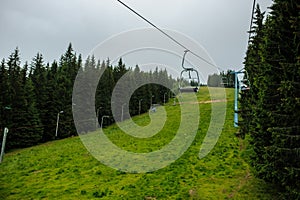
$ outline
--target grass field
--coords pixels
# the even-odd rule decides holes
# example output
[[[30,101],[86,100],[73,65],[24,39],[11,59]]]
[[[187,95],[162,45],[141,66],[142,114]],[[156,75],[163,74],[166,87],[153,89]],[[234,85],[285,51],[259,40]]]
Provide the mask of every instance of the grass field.
[[[215,147],[206,157],[199,159],[199,150],[209,126],[211,105],[207,87],[202,87],[198,95],[200,110],[200,121],[196,136],[192,144],[180,158],[166,167],[153,172],[143,173],[128,173],[108,167],[94,158],[84,146],[79,137],[76,137],[50,142],[29,148],[11,151],[5,155],[4,160],[0,165],[0,199],[125,199],[254,199],[276,199],[276,193],[270,185],[254,177],[250,167],[246,161],[250,153],[247,149],[247,142],[239,139],[233,134],[237,131],[233,126],[233,89],[227,89],[227,106],[226,121],[219,139]],[[174,136],[174,130],[178,130],[181,112],[179,105],[174,106],[172,101],[160,109],[165,109],[168,119],[159,133],[149,138],[136,138],[123,133],[115,124],[104,129],[106,136],[115,144],[125,150],[140,153],[145,153],[158,150],[171,141]],[[148,113],[132,118],[138,125],[145,126],[150,123],[150,117]],[[153,113],[153,122],[156,116]]]

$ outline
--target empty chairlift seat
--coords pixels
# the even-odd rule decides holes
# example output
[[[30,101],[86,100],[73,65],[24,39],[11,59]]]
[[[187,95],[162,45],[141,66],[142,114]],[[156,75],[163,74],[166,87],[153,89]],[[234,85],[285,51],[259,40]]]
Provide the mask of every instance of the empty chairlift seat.
[[[185,61],[185,57],[188,51],[189,50],[185,50],[184,53],[182,61],[182,66],[183,70],[181,71],[179,83],[179,90],[181,93],[198,92],[200,87],[200,81],[199,74],[197,70],[193,68],[188,68],[184,66]],[[185,75],[187,75],[188,78],[187,79]]]

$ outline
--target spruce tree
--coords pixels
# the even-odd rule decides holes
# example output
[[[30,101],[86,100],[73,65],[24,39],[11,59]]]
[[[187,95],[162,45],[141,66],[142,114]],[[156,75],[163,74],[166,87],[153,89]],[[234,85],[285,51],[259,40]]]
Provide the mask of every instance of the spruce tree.
[[[71,42],[66,51],[61,57],[57,74],[57,94],[59,95],[60,99],[59,103],[57,104],[58,112],[63,111],[63,113],[60,118],[60,131],[59,138],[69,137],[76,134],[75,126],[73,121],[72,108],[72,94],[74,81],[78,70],[77,56],[75,55]]]
[[[50,103],[46,100],[53,94],[48,93],[47,89],[47,85],[49,80],[47,78],[47,70],[44,64],[43,57],[40,53],[36,53],[38,54],[33,58],[31,65],[30,75],[29,76],[31,80],[34,87],[34,91],[36,99],[36,106],[38,110],[39,116],[41,122],[45,127],[49,122],[49,113],[53,110],[49,110],[48,103]],[[49,133],[48,134],[49,129],[44,129],[45,133],[42,135],[48,135]]]
[[[121,121],[122,119],[122,106],[123,108],[123,112],[125,108],[124,106],[130,106],[128,105],[124,105],[127,103],[124,101],[128,95],[127,93],[127,89],[129,81],[129,76],[126,76],[125,80],[123,77],[123,83],[121,84],[118,85],[120,86],[116,89],[115,87],[115,100],[113,100],[113,105],[114,103],[113,110],[114,108],[113,113],[115,113],[115,115],[114,117],[116,121]],[[114,82],[117,84],[120,79],[121,79],[123,75],[129,71],[126,67],[122,60],[122,58],[120,58],[117,66],[114,67],[113,72]],[[123,115],[123,119],[125,119],[124,116],[124,112]]]
[[[41,141],[43,133],[43,127],[39,117],[39,113],[37,108],[36,107],[36,101],[33,83],[32,83],[31,79],[26,78],[24,77],[25,82],[24,89],[24,103],[22,107],[19,112],[23,112],[22,117],[23,117],[22,122],[20,127],[16,127],[16,129],[15,130],[21,133],[20,136],[17,141],[21,141],[22,143],[17,146],[19,147],[23,147],[32,146],[37,144]],[[25,67],[24,72],[26,72],[26,68]]]
[[[300,174],[300,136],[299,129],[300,115],[299,111],[300,105],[299,99],[300,91],[299,82],[300,78],[299,55],[299,4],[296,0],[289,1],[279,0],[275,0],[272,6],[270,16],[263,23],[263,16],[258,7],[256,13],[256,21],[254,29],[254,36],[248,48],[247,56],[245,62],[245,67],[250,74],[251,88],[250,93],[243,95],[241,106],[242,112],[246,110],[247,112],[243,114],[243,123],[241,125],[241,131],[245,134],[250,132],[252,143],[253,152],[252,163],[258,176],[266,180],[279,185],[282,190],[282,199],[300,199],[300,184],[299,180]]]
[[[46,77],[47,80],[45,84],[45,92],[46,96],[45,103],[47,110],[44,114],[44,118],[42,118],[44,129],[44,131],[42,139],[43,142],[49,141],[55,139],[56,120],[57,114],[57,113],[61,111],[60,108],[60,97],[58,93],[57,73],[58,69],[58,65],[56,61],[55,61],[50,65],[52,66],[47,68]]]
[[[17,148],[31,146],[36,144],[40,141],[43,131],[42,127],[36,107],[36,101],[34,92],[34,88],[31,81],[27,78],[27,62],[22,70],[20,66],[20,61],[19,52],[17,48],[10,56],[7,63],[8,67],[8,71],[9,77],[8,81],[9,87],[9,99],[11,103],[11,111],[8,117],[8,127],[10,130],[7,139],[7,148]]]
[[[113,70],[111,66],[106,66],[105,62],[103,61],[99,70],[102,72],[102,75],[97,86],[96,95],[96,100],[95,111],[98,118],[98,122],[100,125],[102,116],[110,116],[109,120],[104,121],[104,125],[110,124],[112,119],[111,104],[111,98],[115,83],[114,84]]]
[[[9,100],[9,94],[8,73],[5,62],[4,58],[1,63],[0,70],[0,110],[1,114],[0,119],[0,132],[1,130],[0,136],[3,132],[4,127],[6,127],[8,122],[7,118],[10,111],[9,110],[11,103]]]

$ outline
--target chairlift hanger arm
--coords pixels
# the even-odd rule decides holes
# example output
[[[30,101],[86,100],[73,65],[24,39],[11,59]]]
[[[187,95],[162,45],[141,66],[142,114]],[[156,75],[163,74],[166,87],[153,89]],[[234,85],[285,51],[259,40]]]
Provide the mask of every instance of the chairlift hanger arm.
[[[182,60],[182,67],[184,70],[188,70],[191,68],[187,68],[184,66],[186,54],[190,51],[189,50],[185,50],[184,53]]]

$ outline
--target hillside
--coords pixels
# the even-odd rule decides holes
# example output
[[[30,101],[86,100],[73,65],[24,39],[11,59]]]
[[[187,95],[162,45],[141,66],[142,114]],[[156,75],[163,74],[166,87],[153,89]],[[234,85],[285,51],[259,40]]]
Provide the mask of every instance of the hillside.
[[[127,173],[107,167],[94,158],[83,145],[79,137],[74,137],[66,139],[50,142],[29,148],[11,151],[5,155],[4,162],[0,164],[0,199],[95,199],[99,198],[106,199],[276,199],[276,194],[270,185],[254,177],[246,160],[250,153],[246,146],[247,142],[239,139],[233,134],[237,131],[233,126],[233,89],[227,89],[227,110],[225,124],[217,144],[207,156],[201,159],[198,158],[200,148],[206,132],[209,127],[211,104],[207,87],[201,87],[198,96],[198,102],[200,106],[200,121],[196,137],[192,144],[182,156],[168,166],[153,172],[143,173]],[[170,142],[174,136],[174,132],[179,126],[178,122],[180,118],[180,105],[173,106],[172,101],[164,106],[168,118],[162,130],[155,136],[145,139],[139,139],[126,135],[115,125],[110,126],[104,129],[105,135],[118,146],[125,150],[145,153],[157,150]],[[144,126],[150,123],[149,114],[144,114],[133,119],[138,124]],[[157,113],[164,108],[159,106]],[[155,121],[155,113],[151,118]]]

